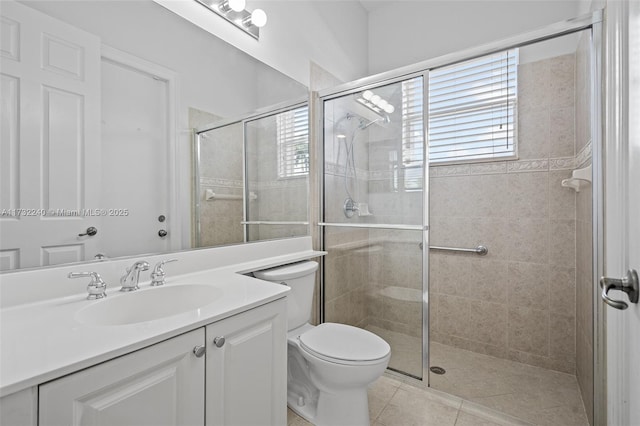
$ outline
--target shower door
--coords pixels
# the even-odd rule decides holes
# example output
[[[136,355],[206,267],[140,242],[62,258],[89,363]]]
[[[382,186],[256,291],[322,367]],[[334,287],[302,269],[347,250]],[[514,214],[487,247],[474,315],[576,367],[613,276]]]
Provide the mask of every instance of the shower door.
[[[244,242],[244,231],[242,226],[243,214],[243,154],[242,150],[243,130],[242,121],[234,121],[197,133],[194,142],[194,222],[192,239],[195,247],[206,247]]]
[[[426,331],[426,255],[422,248],[427,245],[425,195],[427,176],[424,147],[425,135],[423,99],[425,74],[419,73],[411,77],[374,87],[362,88],[322,99],[324,123],[323,206],[322,231],[323,249],[328,252],[323,265],[323,321],[349,324],[366,329],[385,339],[391,346],[390,369],[419,379],[423,379],[428,339],[423,338]]]

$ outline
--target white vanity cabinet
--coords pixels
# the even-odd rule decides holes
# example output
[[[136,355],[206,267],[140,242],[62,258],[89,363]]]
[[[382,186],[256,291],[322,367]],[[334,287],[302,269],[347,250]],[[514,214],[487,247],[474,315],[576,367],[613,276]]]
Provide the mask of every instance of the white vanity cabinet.
[[[100,426],[113,425],[151,425],[155,426],[166,425],[286,425],[286,299],[283,298],[249,310],[137,351],[38,386],[38,424],[42,426],[65,425]]]
[[[286,407],[287,368],[286,317],[286,299],[276,301],[215,323],[206,327],[207,354],[206,361],[206,426],[247,425],[286,425],[287,418]]]
[[[195,347],[204,345],[204,329],[200,328],[190,332],[42,385],[39,388],[39,424],[43,426],[64,425],[92,426],[121,425],[203,425],[204,419],[205,356],[197,357],[194,353]]]

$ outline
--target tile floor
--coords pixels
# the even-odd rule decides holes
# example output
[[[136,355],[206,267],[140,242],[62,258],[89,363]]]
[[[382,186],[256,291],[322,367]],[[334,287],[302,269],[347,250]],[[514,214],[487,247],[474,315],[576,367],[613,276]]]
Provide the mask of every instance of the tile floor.
[[[444,375],[431,374],[431,388],[424,388],[410,380],[405,383],[401,377],[387,374],[374,383],[369,390],[369,407],[372,426],[479,426],[510,425],[589,426],[587,421],[575,376],[496,358],[435,343],[431,343],[431,364],[447,369]],[[307,426],[311,424],[289,410],[288,426]]]
[[[464,350],[433,342],[430,346],[431,353],[430,362],[431,366],[441,366],[447,371],[444,375],[430,374],[430,380],[433,388],[488,407],[537,425],[580,426],[588,426],[588,422],[575,376]]]
[[[474,403],[430,389],[417,387],[403,382],[393,377],[385,375],[369,387],[369,406],[371,426],[492,426],[503,425],[507,426],[530,425],[480,406]],[[298,416],[292,411],[288,409],[288,426],[309,426],[312,424]]]

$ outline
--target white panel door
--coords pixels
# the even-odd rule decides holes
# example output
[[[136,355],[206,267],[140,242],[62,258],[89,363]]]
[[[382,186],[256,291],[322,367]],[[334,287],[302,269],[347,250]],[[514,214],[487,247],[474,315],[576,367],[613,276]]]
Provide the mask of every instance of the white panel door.
[[[93,237],[79,235],[92,226],[100,230],[101,212],[94,210],[99,208],[100,178],[100,43],[97,37],[13,1],[2,1],[2,37],[0,59],[2,101],[0,175],[0,270],[38,266],[85,260],[96,255],[100,233]]]
[[[39,424],[43,426],[111,426],[115,425],[184,426],[204,424],[204,390],[205,358],[196,356],[193,351],[194,347],[204,344],[204,329],[201,328],[152,346],[40,386],[39,391]]]
[[[286,425],[286,382],[287,378],[286,365],[286,301],[282,299],[210,325],[206,329],[207,352],[206,407],[206,425],[211,426],[251,426]]]
[[[640,119],[640,28],[640,2],[607,2],[607,31],[610,67],[607,97],[610,103],[608,136],[605,159],[605,262],[605,274],[611,278],[621,278],[630,268],[640,272]],[[629,297],[621,291],[609,291],[610,297],[628,303],[627,310],[619,310],[606,306],[607,424],[619,426],[640,426],[640,303],[629,303]]]
[[[110,231],[102,236],[101,248],[110,257],[167,251],[172,234],[167,224],[175,222],[169,211],[170,187],[169,177],[168,92],[168,82],[140,68],[140,60],[133,58],[130,62],[127,55],[120,54],[120,59],[127,63],[102,58],[102,158],[103,188],[102,197],[103,205],[111,207],[117,214],[103,218],[103,226]],[[158,233],[162,229],[169,233],[162,239]],[[157,219],[163,214],[166,219],[163,223]]]
[[[625,269],[634,269],[640,273],[640,118],[640,2],[633,1],[629,3],[629,97],[629,136],[627,150],[623,155],[629,160],[626,168],[625,185],[627,192],[626,216],[627,220],[626,239],[626,262]],[[640,425],[640,303],[629,304],[629,308],[625,311],[620,312],[622,325],[624,332],[622,344],[621,358],[613,361],[622,363],[622,370],[627,376],[628,394],[626,400],[625,408],[628,412],[629,425]],[[628,297],[620,295],[620,299],[628,301]]]

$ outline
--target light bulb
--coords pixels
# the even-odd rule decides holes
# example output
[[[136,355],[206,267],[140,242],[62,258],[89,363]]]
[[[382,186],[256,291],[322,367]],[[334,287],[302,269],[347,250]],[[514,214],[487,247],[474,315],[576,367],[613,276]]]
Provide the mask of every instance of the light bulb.
[[[373,92],[369,90],[365,90],[362,95],[362,97],[366,100],[370,100],[373,95]]]
[[[374,95],[370,98],[370,102],[371,102],[375,105],[377,105],[379,101],[380,103],[381,97],[378,95]]]
[[[389,114],[393,113],[395,110],[394,106],[390,104],[388,104],[384,109],[385,112]]]
[[[385,108],[389,105],[387,101],[383,99],[381,99],[377,104],[381,109],[385,110]]]
[[[261,9],[255,9],[251,14],[251,23],[256,26],[258,27],[262,27],[266,24],[267,20],[267,16],[265,12]]]
[[[246,4],[245,0],[228,0],[229,7],[234,11],[236,12],[240,12],[244,10]]]

